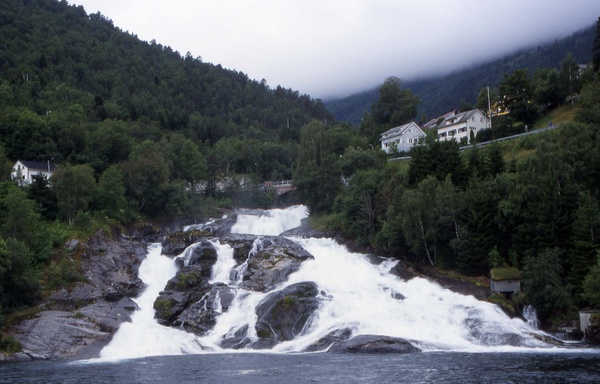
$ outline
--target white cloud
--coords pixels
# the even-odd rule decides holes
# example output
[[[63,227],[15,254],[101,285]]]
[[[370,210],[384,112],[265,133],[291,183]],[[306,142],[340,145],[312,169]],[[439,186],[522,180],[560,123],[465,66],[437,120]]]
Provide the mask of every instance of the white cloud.
[[[76,5],[82,4],[88,13],[99,11],[113,20],[115,25],[148,41],[153,39],[184,54],[189,51],[194,57],[200,56],[206,61],[243,72],[258,80],[265,78],[270,86],[281,85],[315,97],[343,96],[381,84],[386,77],[393,75],[406,79],[454,70],[483,61],[493,59],[517,49],[563,37],[594,23],[600,15],[600,3],[596,0],[505,0],[499,1],[477,0],[179,0],[75,0]]]

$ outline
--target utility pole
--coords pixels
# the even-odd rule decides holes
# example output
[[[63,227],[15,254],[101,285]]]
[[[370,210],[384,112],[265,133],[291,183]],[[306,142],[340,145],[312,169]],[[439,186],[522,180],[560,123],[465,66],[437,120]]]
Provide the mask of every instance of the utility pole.
[[[487,87],[488,105],[489,123],[490,127],[489,125],[490,130],[492,127],[492,117],[491,110],[490,97],[489,86]]]

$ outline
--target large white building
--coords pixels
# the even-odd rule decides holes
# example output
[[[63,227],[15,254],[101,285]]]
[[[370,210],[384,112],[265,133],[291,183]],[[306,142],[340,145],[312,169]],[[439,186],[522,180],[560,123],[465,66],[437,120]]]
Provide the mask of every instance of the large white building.
[[[471,132],[473,132],[473,137],[475,137],[479,131],[491,128],[489,119],[478,109],[474,109],[466,112],[460,112],[456,111],[451,114],[444,115],[444,120],[437,124],[437,133],[439,141],[451,140],[453,139],[459,142],[464,138],[466,139],[466,143],[470,143],[471,136]]]
[[[391,153],[394,147],[399,151],[409,151],[414,146],[424,141],[425,133],[416,123],[412,122],[407,124],[389,129],[389,130],[381,134],[380,140],[381,144],[381,149],[387,153]]]

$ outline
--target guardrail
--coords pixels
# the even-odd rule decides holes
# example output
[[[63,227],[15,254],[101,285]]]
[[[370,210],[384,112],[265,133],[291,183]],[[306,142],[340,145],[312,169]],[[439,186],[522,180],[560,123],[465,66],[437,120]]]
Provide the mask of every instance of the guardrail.
[[[520,137],[536,134],[555,129],[561,125],[552,125],[554,126],[534,130],[519,134],[509,136],[501,138],[495,139],[480,143],[459,147],[459,150],[462,151],[476,147],[484,146],[492,143],[497,142],[514,139]],[[409,160],[412,158],[409,156],[405,156],[403,157],[392,158],[387,161],[400,161]]]

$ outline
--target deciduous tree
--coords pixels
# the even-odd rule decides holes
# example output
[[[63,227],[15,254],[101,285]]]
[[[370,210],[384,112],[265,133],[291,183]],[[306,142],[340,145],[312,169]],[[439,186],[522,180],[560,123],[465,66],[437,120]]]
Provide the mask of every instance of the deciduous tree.
[[[57,197],[58,206],[60,215],[71,224],[79,212],[87,210],[89,204],[95,195],[96,182],[93,169],[88,164],[76,165],[71,165],[67,164],[57,168],[54,172],[50,180]]]

